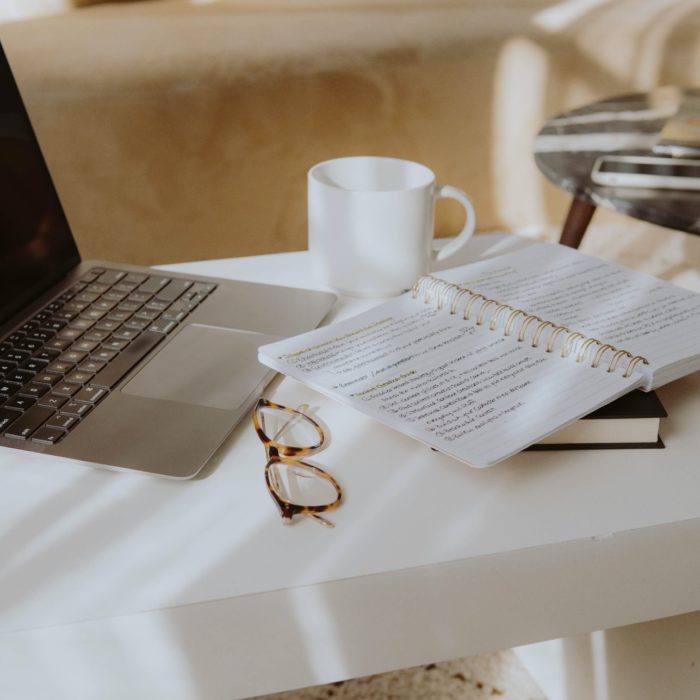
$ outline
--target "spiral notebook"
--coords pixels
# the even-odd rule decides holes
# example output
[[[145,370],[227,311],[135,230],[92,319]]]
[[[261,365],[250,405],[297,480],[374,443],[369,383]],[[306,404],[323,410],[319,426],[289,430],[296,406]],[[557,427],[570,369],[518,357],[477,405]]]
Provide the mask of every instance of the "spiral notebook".
[[[649,390],[700,368],[700,295],[651,277],[558,245],[536,244],[509,254],[420,278],[408,293],[347,320],[259,348],[259,361],[400,431],[475,467],[491,466],[635,388]]]

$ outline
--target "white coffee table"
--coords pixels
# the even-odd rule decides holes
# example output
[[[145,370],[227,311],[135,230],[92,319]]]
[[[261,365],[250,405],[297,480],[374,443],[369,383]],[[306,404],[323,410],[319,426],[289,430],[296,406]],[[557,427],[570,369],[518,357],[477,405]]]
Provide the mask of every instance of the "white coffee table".
[[[0,698],[141,699],[231,699],[305,686],[700,610],[700,470],[697,466],[700,375],[693,375],[659,391],[669,413],[663,429],[666,450],[528,452],[487,470],[476,470],[441,455],[287,379],[276,379],[265,395],[287,405],[310,403],[331,430],[331,445],[316,458],[340,479],[348,499],[332,516],[336,529],[328,530],[307,519],[285,528],[268,494],[263,481],[264,452],[248,421],[237,427],[201,477],[187,483],[95,469],[80,463],[2,449],[0,453]],[[301,286],[312,285],[306,252],[176,265],[168,269]],[[520,239],[496,235],[476,237],[464,255],[472,259],[527,244]],[[334,315],[345,316],[372,303],[340,300]]]

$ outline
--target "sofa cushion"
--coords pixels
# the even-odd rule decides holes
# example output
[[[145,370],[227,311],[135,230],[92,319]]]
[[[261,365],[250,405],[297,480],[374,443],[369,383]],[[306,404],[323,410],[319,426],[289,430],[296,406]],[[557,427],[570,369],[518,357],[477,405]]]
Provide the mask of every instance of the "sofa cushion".
[[[550,0],[464,0],[356,1],[215,0],[153,0],[98,5],[53,17],[0,25],[0,34],[18,78],[84,254],[151,262],[299,249],[306,243],[306,170],[315,162],[341,155],[378,154],[425,161],[442,181],[465,189],[475,202],[479,228],[514,227],[562,219],[569,199],[548,184],[534,166],[531,140],[547,116],[604,96],[646,89],[660,83],[692,83],[698,74],[700,9],[682,0],[623,0],[610,4],[561,3]],[[440,203],[439,230],[446,234],[459,230],[461,212]]]

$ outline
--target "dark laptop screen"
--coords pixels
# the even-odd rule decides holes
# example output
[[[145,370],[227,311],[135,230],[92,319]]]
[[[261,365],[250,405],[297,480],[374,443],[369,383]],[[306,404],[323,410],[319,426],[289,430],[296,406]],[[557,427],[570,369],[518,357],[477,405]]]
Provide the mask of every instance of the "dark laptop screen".
[[[54,283],[80,261],[79,254],[60,203],[2,47],[0,45],[0,324],[29,301]]]

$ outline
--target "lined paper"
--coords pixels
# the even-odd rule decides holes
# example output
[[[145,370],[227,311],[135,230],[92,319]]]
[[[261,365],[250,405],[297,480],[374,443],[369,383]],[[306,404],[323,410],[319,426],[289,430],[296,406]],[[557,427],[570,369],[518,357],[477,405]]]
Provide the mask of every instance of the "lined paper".
[[[460,315],[422,303],[408,295],[343,322],[260,348],[259,354],[261,362],[359,410],[396,429],[476,467],[490,466],[639,385],[640,375],[624,379],[620,373],[610,374],[531,346],[464,320]]]
[[[554,322],[648,359],[651,364],[644,371],[647,376],[646,388],[656,387],[666,368],[681,362],[700,363],[700,295],[647,275],[581,253],[563,246],[538,244],[523,250],[497,258],[498,265],[488,264],[497,261],[488,261],[458,268],[439,274],[444,278]],[[607,351],[602,361],[603,366],[613,355]]]

